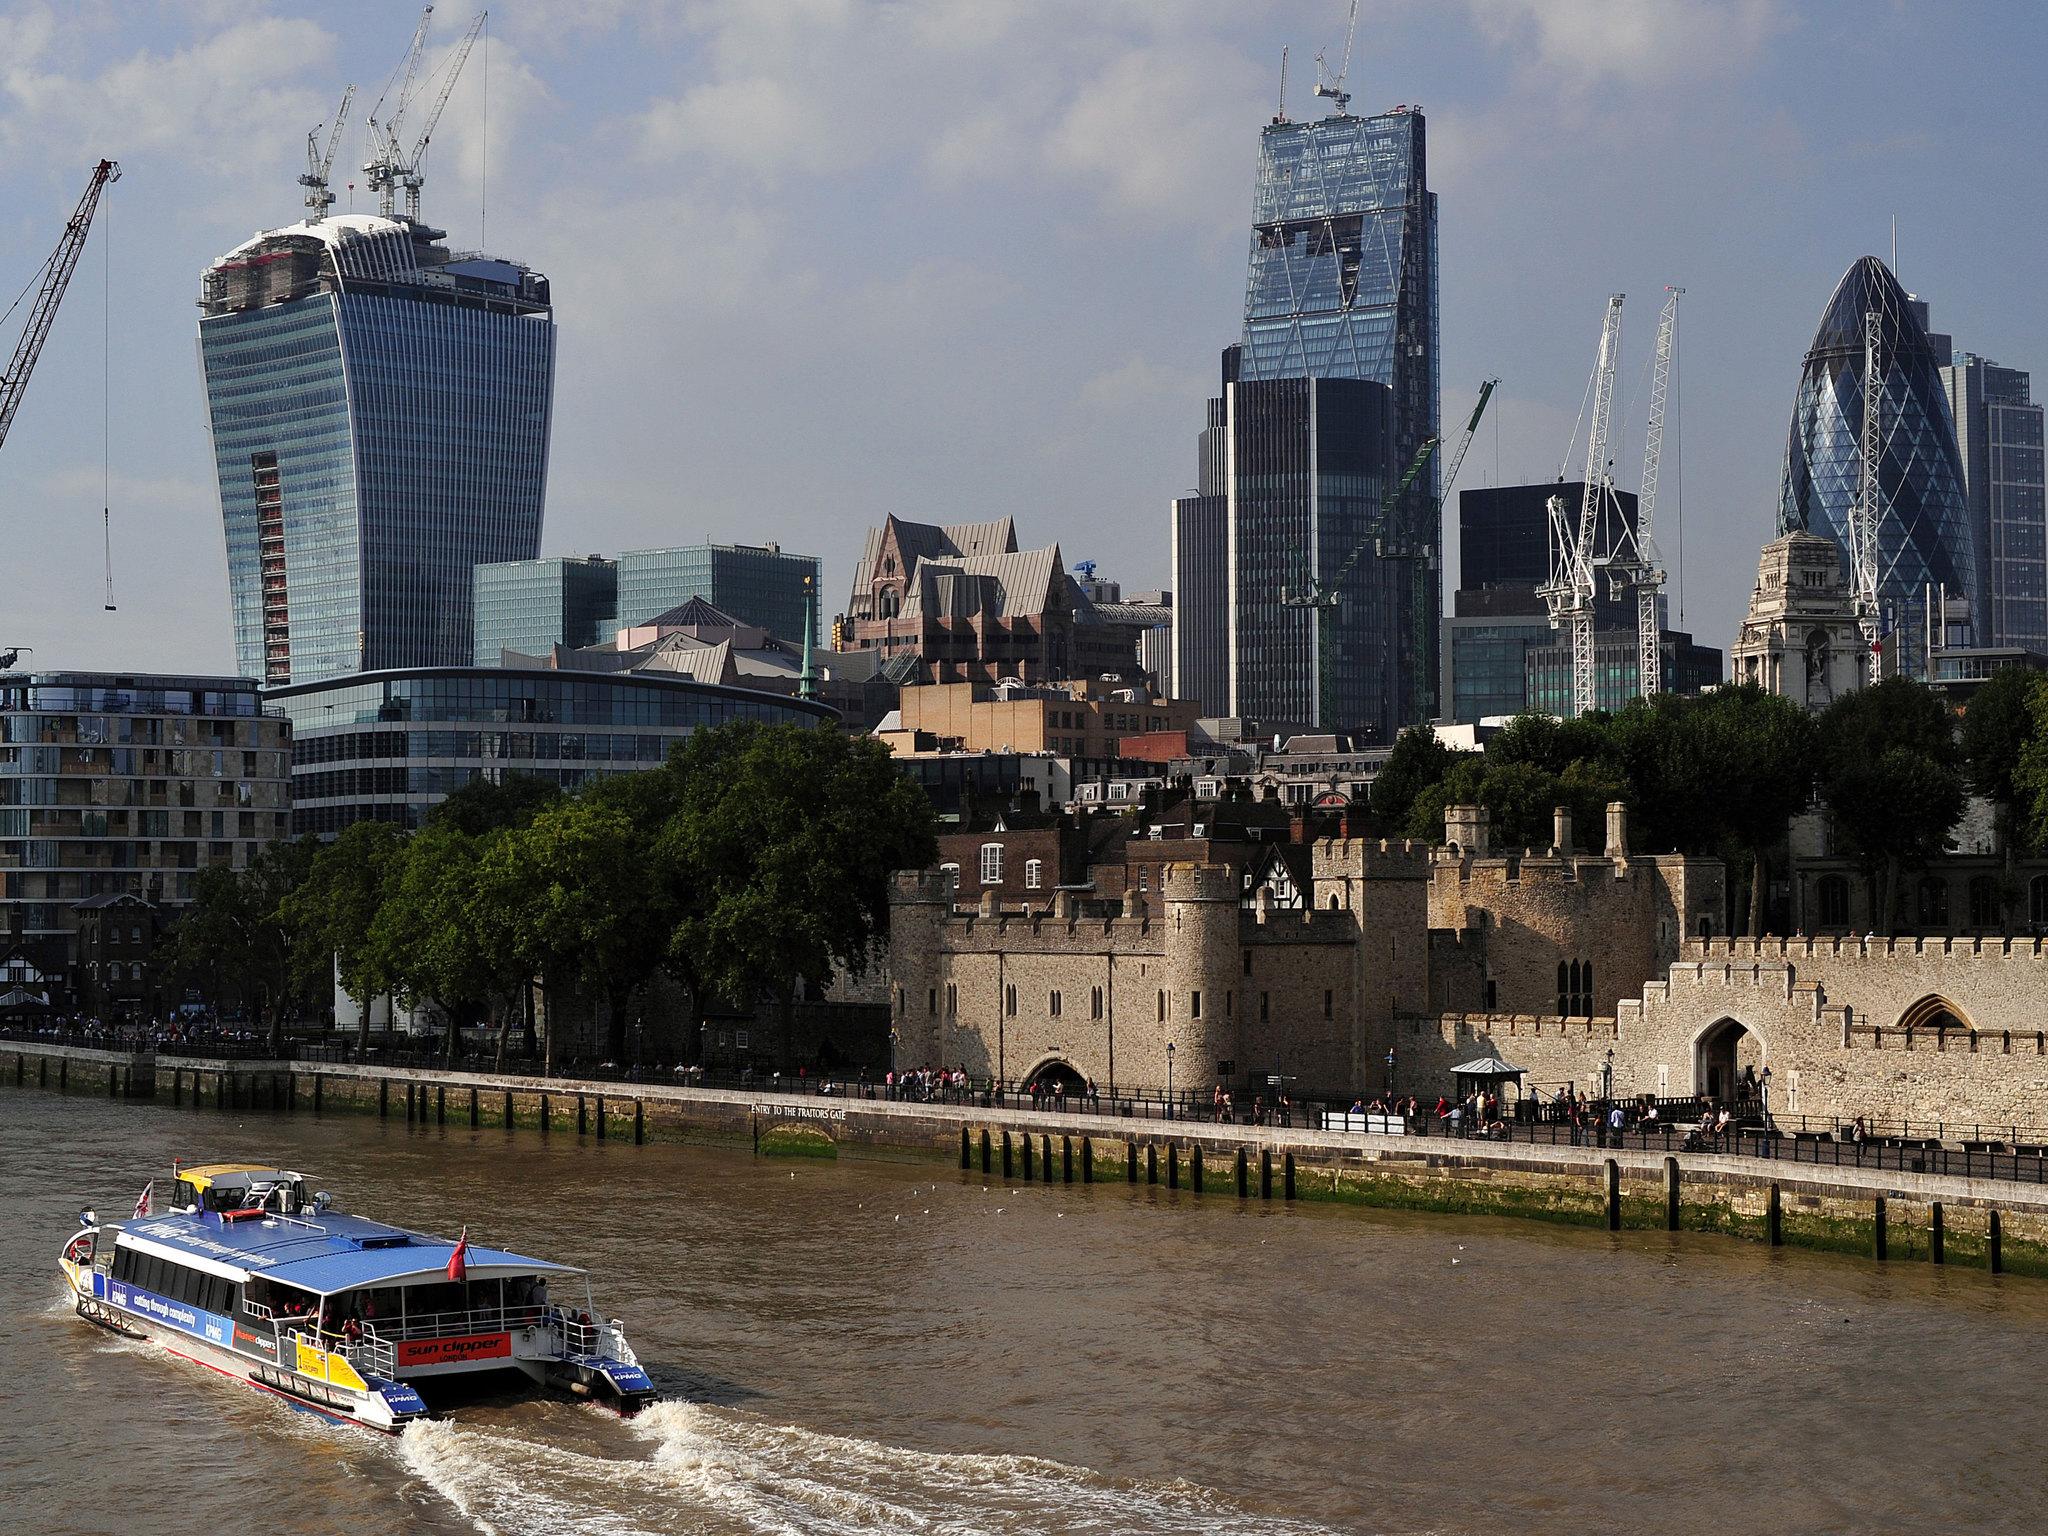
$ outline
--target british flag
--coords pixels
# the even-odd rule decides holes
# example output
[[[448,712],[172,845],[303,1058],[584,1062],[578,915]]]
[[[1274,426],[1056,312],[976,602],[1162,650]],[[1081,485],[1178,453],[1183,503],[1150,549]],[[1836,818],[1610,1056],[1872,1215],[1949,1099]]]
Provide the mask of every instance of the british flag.
[[[150,1214],[150,1207],[153,1191],[153,1179],[145,1184],[144,1188],[138,1197],[133,1214],[136,1219]]]

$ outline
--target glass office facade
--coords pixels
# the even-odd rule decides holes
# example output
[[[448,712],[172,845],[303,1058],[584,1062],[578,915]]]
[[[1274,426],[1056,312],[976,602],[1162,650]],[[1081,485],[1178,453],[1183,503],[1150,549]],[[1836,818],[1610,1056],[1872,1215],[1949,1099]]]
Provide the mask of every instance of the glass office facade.
[[[1691,695],[1724,681],[1724,657],[1721,649],[1696,645],[1689,633],[1664,630],[1661,642],[1661,692]],[[1594,650],[1595,708],[1618,712],[1637,697],[1638,681],[1634,632],[1596,634]],[[1530,647],[1526,654],[1526,695],[1528,710],[1569,718],[1572,700],[1572,668],[1569,644],[1552,643]]]
[[[1446,718],[1472,724],[1489,717],[1519,715],[1529,707],[1526,665],[1529,651],[1553,643],[1556,635],[1546,616],[1535,615],[1474,618],[1455,617],[1445,621]]]
[[[696,597],[743,623],[763,628],[794,647],[803,644],[806,619],[806,577],[815,585],[822,573],[818,557],[784,552],[778,546],[706,545],[622,552],[618,561],[618,618],[622,625],[641,624]]]
[[[617,615],[617,565],[611,561],[592,556],[587,559],[557,558],[478,565],[474,574],[474,664],[495,667],[505,649],[531,656],[545,656],[553,645],[584,647],[599,643],[602,626]]]
[[[1262,132],[1242,336],[1225,355],[1223,390],[1204,438],[1205,494],[1223,497],[1221,528],[1197,506],[1176,505],[1177,663],[1179,687],[1208,676],[1226,680],[1228,699],[1202,699],[1212,711],[1257,719],[1264,730],[1334,729],[1381,741],[1434,711],[1442,538],[1432,465],[1393,512],[1384,535],[1358,550],[1386,488],[1438,427],[1437,206],[1426,179],[1426,136],[1422,114],[1404,109],[1378,116],[1275,122]],[[1328,625],[1319,628],[1311,611],[1279,602],[1282,587],[1299,594],[1314,579],[1334,580],[1356,553]],[[1205,569],[1227,567],[1227,624],[1207,625],[1188,602]],[[1211,473],[1209,445],[1220,409],[1227,459]],[[1319,679],[1326,662],[1332,673],[1327,719]]]
[[[255,683],[240,678],[54,673],[0,674],[0,906],[8,923],[18,916],[27,935],[68,941],[78,926],[73,904],[94,897],[132,895],[172,909],[191,900],[196,871],[215,863],[241,869],[265,842],[287,835],[289,811],[289,726],[280,713],[263,709]]]
[[[1937,356],[1911,301],[1883,262],[1867,256],[1852,266],[1832,295],[1805,361],[1793,411],[1781,491],[1778,531],[1807,530],[1832,539],[1847,552],[1849,520],[1861,490],[1866,313],[1879,315],[1877,361],[1882,387],[1881,452],[1879,459],[1878,594],[1886,629],[1917,634],[1928,586],[1945,587],[1949,596],[1978,604],[1977,558],[1955,430]],[[1908,671],[1918,671],[1924,660],[1918,644],[1896,648]]]
[[[237,663],[272,684],[315,680],[368,668],[468,663],[472,657],[472,573],[476,564],[537,556],[545,491],[555,334],[546,280],[529,270],[484,256],[452,256],[425,225],[351,214],[263,234],[215,263],[203,277],[200,348],[226,539]]]
[[[413,827],[447,795],[475,780],[533,776],[572,790],[600,774],[641,770],[662,762],[670,746],[700,728],[742,720],[809,725],[837,724],[836,710],[786,697],[698,683],[684,677],[643,673],[604,674],[482,667],[384,671],[273,690],[266,695],[292,722],[293,831],[328,836],[357,820],[375,819]]]
[[[2031,375],[1965,352],[1941,371],[1955,424],[1976,547],[1979,590],[1984,593],[1984,611],[1977,614],[1977,637],[1984,646],[2022,648],[2048,654],[2048,478],[2044,478],[2044,407],[2031,401]]]

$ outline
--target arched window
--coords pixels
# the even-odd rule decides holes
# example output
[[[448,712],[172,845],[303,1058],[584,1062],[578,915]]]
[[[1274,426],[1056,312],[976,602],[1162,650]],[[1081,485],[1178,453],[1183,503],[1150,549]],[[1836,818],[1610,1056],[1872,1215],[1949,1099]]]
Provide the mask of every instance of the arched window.
[[[1054,990],[1049,993],[1048,1004],[1048,1013],[1050,1017],[1057,1018],[1061,1016],[1062,1008],[1062,1001],[1060,991]]]
[[[121,963],[117,961],[111,963],[108,968],[108,976],[111,983],[120,983],[123,979],[123,968]]]
[[[1590,1017],[1594,1014],[1594,972],[1593,963],[1589,960],[1582,963],[1581,978],[1580,1006],[1578,1013],[1583,1016]]]
[[[1042,861],[1037,859],[1028,859],[1025,865],[1025,885],[1027,889],[1040,889],[1042,884]]]
[[[1091,1018],[1099,1020],[1103,1017],[1104,1004],[1103,989],[1099,986],[1091,988]]]
[[[957,886],[960,874],[960,867],[958,863],[951,861],[940,864],[940,872],[952,886]]]
[[[1931,875],[1922,878],[1917,887],[1917,920],[1921,927],[1946,927],[1949,920],[1949,892],[1946,880]]]
[[[1838,873],[1821,876],[1816,885],[1816,922],[1820,927],[1845,928],[1848,923],[1849,886],[1846,877]]]
[[[1710,916],[1702,914],[1696,919],[1696,937],[1702,940],[1710,939],[1713,935],[1713,921]]]
[[[1000,885],[1003,879],[1004,850],[1002,843],[990,842],[982,845],[980,852],[980,876],[982,885]]]
[[[1969,921],[1971,928],[1986,929],[1997,927],[2001,921],[1999,893],[1996,879],[1988,874],[1979,874],[1970,879],[1968,889]]]
[[[1559,961],[1557,969],[1557,1013],[1562,1016],[1569,1016],[1571,1012],[1572,982],[1571,966],[1566,961]]]
[[[1330,911],[1340,910],[1340,902],[1337,894],[1332,893],[1329,898],[1328,906]]]
[[[1012,1017],[1016,1016],[1018,1010],[1017,989],[1013,984],[1006,987],[1005,1005],[1007,1014]]]

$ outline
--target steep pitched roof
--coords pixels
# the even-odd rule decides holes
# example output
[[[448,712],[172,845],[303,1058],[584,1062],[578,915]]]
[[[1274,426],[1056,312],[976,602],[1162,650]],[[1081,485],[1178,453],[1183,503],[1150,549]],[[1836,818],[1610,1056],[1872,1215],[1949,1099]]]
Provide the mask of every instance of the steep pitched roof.
[[[964,617],[981,612],[1000,619],[1042,615],[1052,603],[1072,602],[1079,591],[1064,575],[1058,544],[1042,549],[966,557],[921,559],[914,571],[902,611],[904,616]]]
[[[941,525],[915,522],[890,515],[882,526],[868,529],[854,579],[854,592],[858,595],[871,589],[884,545],[892,528],[903,571],[911,571],[921,559],[944,557],[970,558],[1012,552],[1018,549],[1014,520],[1007,517],[987,522]]]

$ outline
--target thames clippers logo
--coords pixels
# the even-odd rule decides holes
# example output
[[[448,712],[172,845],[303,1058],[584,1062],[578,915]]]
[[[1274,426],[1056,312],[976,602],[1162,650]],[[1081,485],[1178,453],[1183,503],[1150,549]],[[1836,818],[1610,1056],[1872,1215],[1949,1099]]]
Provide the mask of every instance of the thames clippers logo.
[[[429,1366],[505,1357],[510,1355],[510,1335],[502,1332],[497,1333],[401,1342],[397,1348],[397,1363],[401,1366]]]

